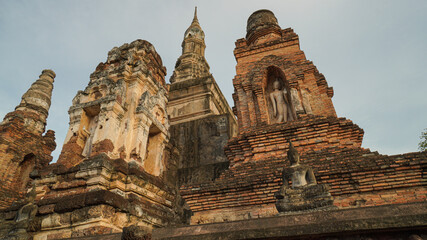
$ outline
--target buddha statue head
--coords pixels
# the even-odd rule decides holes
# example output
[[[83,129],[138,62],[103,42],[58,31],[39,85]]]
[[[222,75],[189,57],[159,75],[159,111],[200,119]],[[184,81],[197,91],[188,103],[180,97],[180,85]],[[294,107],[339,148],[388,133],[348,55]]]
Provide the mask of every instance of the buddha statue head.
[[[291,166],[299,164],[300,158],[299,154],[295,148],[294,147],[291,141],[289,141],[289,149],[287,153],[287,156],[290,162]]]

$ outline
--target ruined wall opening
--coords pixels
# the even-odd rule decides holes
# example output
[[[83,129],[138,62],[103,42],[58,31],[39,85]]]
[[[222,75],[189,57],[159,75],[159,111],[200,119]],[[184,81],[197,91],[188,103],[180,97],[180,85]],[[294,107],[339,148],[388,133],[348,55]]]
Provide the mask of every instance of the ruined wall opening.
[[[264,86],[265,100],[267,104],[268,114],[269,123],[283,123],[289,121],[295,120],[296,116],[294,106],[292,105],[292,101],[290,91],[289,84],[283,72],[278,68],[273,66],[267,67],[266,75],[264,81]]]
[[[84,109],[80,123],[80,134],[79,134],[81,138],[83,148],[82,155],[85,157],[89,157],[92,151],[93,140],[94,138],[95,132],[98,126],[99,115],[100,109],[100,105],[98,104],[99,105],[95,105],[84,108]]]
[[[15,178],[18,189],[21,191],[25,190],[29,181],[29,176],[35,165],[36,161],[36,156],[32,153],[28,153],[30,154],[25,155],[22,162],[19,163],[19,167],[18,168],[19,170],[17,178]]]
[[[147,141],[146,153],[144,163],[144,167],[145,171],[151,174],[156,176],[160,175],[161,169],[161,161],[163,146],[162,148],[163,141],[162,134],[159,128],[154,124],[152,124],[149,129],[149,135]]]

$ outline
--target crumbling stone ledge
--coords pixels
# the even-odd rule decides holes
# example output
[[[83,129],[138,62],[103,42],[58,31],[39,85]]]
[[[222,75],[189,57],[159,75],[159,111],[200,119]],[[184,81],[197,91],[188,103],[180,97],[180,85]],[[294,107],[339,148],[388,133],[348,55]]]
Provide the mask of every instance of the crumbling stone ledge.
[[[241,221],[200,225],[172,228],[162,228],[153,230],[153,239],[183,239],[187,240],[196,239],[212,240],[223,239],[277,239],[297,237],[298,239],[311,238],[319,239],[325,237],[338,237],[346,235],[367,233],[372,234],[378,233],[385,234],[392,232],[397,234],[400,231],[415,231],[427,233],[427,202],[417,203],[360,208],[313,212],[309,213],[296,215],[278,216],[269,218],[253,219]]]

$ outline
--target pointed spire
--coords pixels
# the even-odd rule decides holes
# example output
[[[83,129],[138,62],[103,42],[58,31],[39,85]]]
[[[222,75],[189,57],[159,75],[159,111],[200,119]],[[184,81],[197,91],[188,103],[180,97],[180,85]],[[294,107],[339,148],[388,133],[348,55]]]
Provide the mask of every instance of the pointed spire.
[[[172,83],[185,80],[209,76],[209,66],[204,58],[206,45],[204,40],[205,36],[204,32],[201,27],[198,21],[197,12],[197,7],[195,7],[194,12],[194,16],[192,21],[190,25],[185,32],[183,41],[181,45],[182,49],[182,55],[177,61],[176,67],[174,72],[170,80]]]
[[[49,109],[51,104],[51,99],[54,79],[56,75],[53,70],[47,69],[48,70],[43,70],[37,81],[35,81],[23,96],[21,101],[19,105],[14,110],[22,111],[33,112],[38,114],[40,118],[42,126],[37,126],[36,130],[42,133],[46,124],[46,119],[48,116]]]
[[[201,29],[201,27],[198,20],[197,13],[197,6],[195,7],[194,16],[192,22],[190,26],[190,28],[196,26]]]
[[[193,22],[197,22],[198,24],[197,11],[197,7],[196,5],[193,19]]]
[[[197,7],[195,7],[194,16],[192,22],[186,31],[184,35],[184,38],[191,37],[195,37],[203,40],[204,38],[204,33],[199,23],[197,15]]]
[[[21,103],[17,106],[15,110],[21,110],[36,111],[41,113],[47,116],[50,105],[54,79],[56,75],[52,70],[48,69],[42,71],[42,73],[37,81],[36,80],[22,97]]]

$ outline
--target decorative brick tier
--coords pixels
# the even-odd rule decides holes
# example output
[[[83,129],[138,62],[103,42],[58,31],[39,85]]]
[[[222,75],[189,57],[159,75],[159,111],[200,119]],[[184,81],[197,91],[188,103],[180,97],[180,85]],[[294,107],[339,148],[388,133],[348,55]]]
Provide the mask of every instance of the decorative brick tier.
[[[319,151],[302,152],[301,161],[305,164],[312,166],[319,184],[325,183],[331,186],[330,192],[335,198],[334,204],[341,208],[357,206],[372,206],[396,203],[421,202],[426,201],[427,191],[426,167],[427,163],[427,152],[417,153],[411,153],[391,156],[383,155],[364,149],[356,148],[352,149],[332,147],[323,149]],[[272,157],[257,161],[244,162],[225,171],[215,182],[205,183],[197,185],[185,185],[181,187],[181,193],[193,212],[195,212],[225,208],[231,208],[247,206],[253,207],[275,203],[274,193],[278,191],[281,184],[281,175],[283,167],[289,164],[285,160],[285,155],[281,157]]]
[[[225,152],[232,165],[245,161],[261,160],[272,157],[286,156],[287,146],[286,142],[291,141],[299,152],[316,151],[331,147],[346,148],[360,148],[363,138],[364,131],[351,121],[344,118],[312,116],[295,121],[288,122],[284,124],[278,124],[258,126],[241,132],[237,137],[231,139],[225,149]]]

